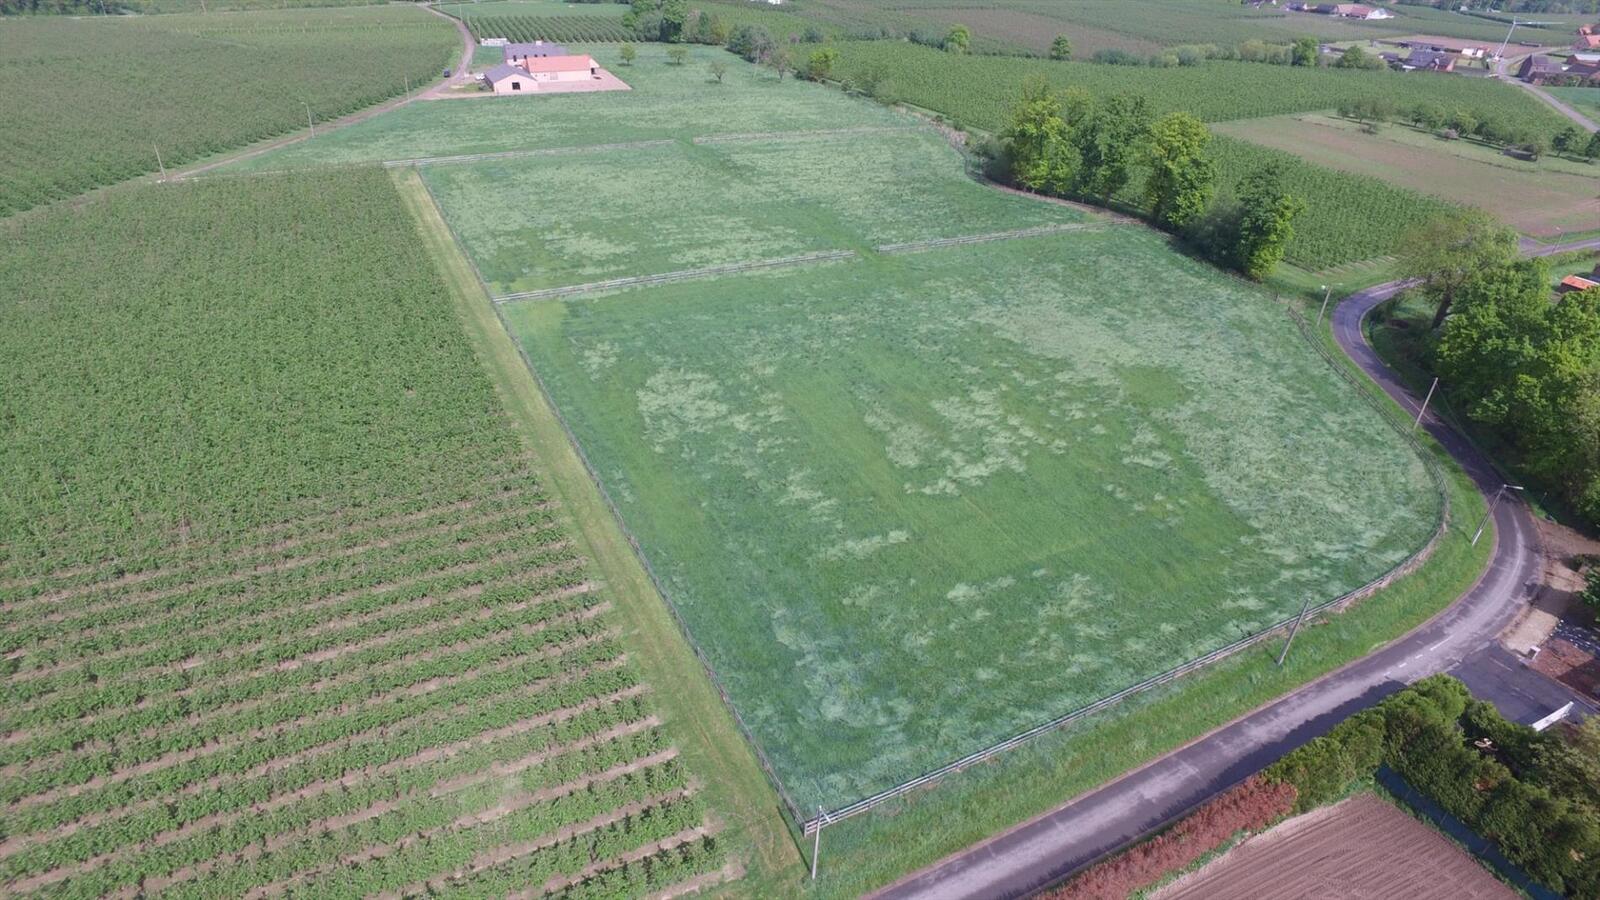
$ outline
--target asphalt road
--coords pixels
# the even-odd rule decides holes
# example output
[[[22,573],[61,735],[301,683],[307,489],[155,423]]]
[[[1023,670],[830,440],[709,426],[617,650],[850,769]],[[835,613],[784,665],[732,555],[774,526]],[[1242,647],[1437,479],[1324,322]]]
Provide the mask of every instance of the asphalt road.
[[[1021,897],[1060,879],[1173,820],[1333,726],[1353,712],[1369,706],[1421,677],[1448,670],[1508,715],[1528,723],[1578,696],[1529,670],[1494,641],[1531,598],[1541,566],[1537,535],[1527,509],[1513,498],[1495,508],[1495,543],[1490,565],[1473,588],[1436,617],[1399,640],[1051,812],[946,859],[875,894],[881,898],[932,900]],[[1370,310],[1404,287],[1392,282],[1353,295],[1336,308],[1331,326],[1341,349],[1386,392],[1414,414],[1419,405],[1368,344],[1360,324]],[[1486,495],[1503,483],[1489,460],[1445,424],[1430,417],[1421,424],[1448,449]],[[1535,249],[1540,254],[1600,246],[1600,239]],[[1474,529],[1476,522],[1454,522],[1456,531]]]

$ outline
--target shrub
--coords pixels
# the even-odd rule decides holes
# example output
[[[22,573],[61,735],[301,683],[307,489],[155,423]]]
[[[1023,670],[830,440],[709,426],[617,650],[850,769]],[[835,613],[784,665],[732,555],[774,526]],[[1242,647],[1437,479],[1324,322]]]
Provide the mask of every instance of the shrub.
[[[1255,776],[1215,798],[1162,833],[1088,869],[1060,887],[1043,895],[1046,900],[1079,900],[1123,898],[1152,885],[1215,850],[1239,832],[1252,832],[1265,828],[1288,814],[1295,804],[1295,790],[1290,784],[1272,782],[1260,776]]]

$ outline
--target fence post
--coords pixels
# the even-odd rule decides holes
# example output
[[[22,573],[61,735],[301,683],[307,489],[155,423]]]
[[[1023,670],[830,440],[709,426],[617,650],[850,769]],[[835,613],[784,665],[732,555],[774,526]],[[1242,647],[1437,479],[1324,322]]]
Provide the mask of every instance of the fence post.
[[[818,859],[820,851],[820,837],[823,829],[825,812],[819,805],[816,828],[814,832],[814,846],[811,860],[810,879],[816,881],[818,870]]]

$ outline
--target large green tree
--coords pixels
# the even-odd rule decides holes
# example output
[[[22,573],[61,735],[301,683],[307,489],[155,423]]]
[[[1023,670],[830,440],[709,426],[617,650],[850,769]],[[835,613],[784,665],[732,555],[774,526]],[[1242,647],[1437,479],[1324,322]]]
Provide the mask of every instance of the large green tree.
[[[1186,226],[1204,212],[1213,194],[1217,168],[1206,152],[1212,136],[1204,123],[1190,113],[1176,112],[1162,117],[1151,128],[1146,157],[1150,170],[1145,185],[1147,203],[1156,222],[1168,228],[1177,229]]]
[[[1481,211],[1470,210],[1440,217],[1410,231],[1403,237],[1398,251],[1400,274],[1409,279],[1419,281],[1423,292],[1436,306],[1432,327],[1438,330],[1449,314],[1457,292],[1474,272],[1498,266],[1514,259],[1517,253],[1518,236]]]
[[[1135,166],[1142,159],[1152,120],[1152,113],[1148,99],[1137,95],[1119,95],[1098,100],[1082,119],[1074,123],[1073,133],[1081,163],[1077,175],[1076,190],[1083,195],[1097,197],[1105,204],[1109,204],[1115,194],[1129,183]]]
[[[1293,237],[1293,220],[1307,208],[1305,202],[1285,189],[1281,172],[1274,164],[1255,171],[1246,180],[1239,193],[1239,215],[1234,255],[1238,269],[1252,279],[1261,280],[1282,260],[1288,243]]]
[[[1048,193],[1065,193],[1075,181],[1081,161],[1073,141],[1067,117],[1067,104],[1043,78],[1032,78],[1024,83],[1022,96],[1013,109],[1011,120],[1001,135],[1006,147],[1014,181],[1030,190]],[[1082,97],[1073,99],[1075,104],[1082,105]]]
[[[1543,260],[1514,260],[1473,270],[1457,289],[1453,312],[1444,326],[1436,352],[1436,368],[1471,418],[1493,427],[1515,451],[1521,465],[1539,481],[1560,492],[1571,508],[1591,522],[1600,522],[1600,288],[1566,294],[1557,302],[1550,301],[1550,274]]]
[[[956,24],[951,27],[943,42],[943,48],[950,52],[964,54],[970,51],[971,32],[966,25]]]

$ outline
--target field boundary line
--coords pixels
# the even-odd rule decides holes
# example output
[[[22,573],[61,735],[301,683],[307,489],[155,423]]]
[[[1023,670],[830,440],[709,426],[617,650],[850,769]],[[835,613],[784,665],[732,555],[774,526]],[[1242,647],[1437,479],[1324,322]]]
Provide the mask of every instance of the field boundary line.
[[[1223,659],[1293,627],[1303,617],[1299,613],[1217,649],[998,742],[883,791],[830,811],[819,808],[817,816],[801,821],[802,834],[810,837],[828,825],[860,814],[973,765],[979,764],[1134,696],[1154,689]],[[1424,545],[1382,575],[1349,592],[1306,608],[1304,618],[1344,609],[1371,596],[1420,568],[1434,553],[1447,532],[1450,520],[1450,499],[1442,470],[1402,419],[1336,359],[1316,337],[1302,316],[1291,308],[1284,307],[1300,335],[1323,360],[1390,426],[1417,455],[1441,499],[1432,533]]]
[[[858,257],[854,250],[829,250],[790,256],[727,264],[641,276],[630,276],[597,282],[523,291],[491,298],[496,305],[512,302],[554,299],[582,294],[637,287],[652,286],[674,282],[794,266],[817,262],[837,261]]]
[[[831,129],[819,129],[765,132],[739,132],[702,135],[692,138],[691,143],[697,145],[712,145],[724,143],[751,143],[792,139],[825,138],[829,137],[919,131],[925,130],[921,125],[908,124],[896,126],[861,126]]]
[[[781,812],[796,826],[805,819],[779,778],[764,749],[740,714],[702,647],[694,638],[681,612],[670,598],[661,579],[650,563],[636,537],[628,527],[617,504],[602,482],[598,472],[555,402],[548,386],[533,363],[521,341],[511,337],[514,333],[503,311],[504,304],[497,301],[489,304],[502,331],[509,337],[517,355],[569,446],[584,470],[587,480],[611,515],[612,520],[650,584],[662,601],[680,635],[693,653],[705,676],[755,758],[758,767],[781,804]],[[419,179],[422,190],[458,250],[467,261],[485,294],[493,298],[455,229],[443,215],[436,198],[424,179]]]
[[[1001,231],[880,245],[875,248],[878,252],[888,254],[901,254],[921,252],[948,247],[1041,236],[1059,233],[1103,229],[1117,223],[1109,222],[1088,222],[1084,223],[1058,223]]]
[[[386,160],[381,163],[385,168],[415,167],[531,157],[575,155],[591,152],[597,153],[672,145],[678,142],[673,139],[652,139],[652,140],[543,148],[532,148],[471,154]]]

